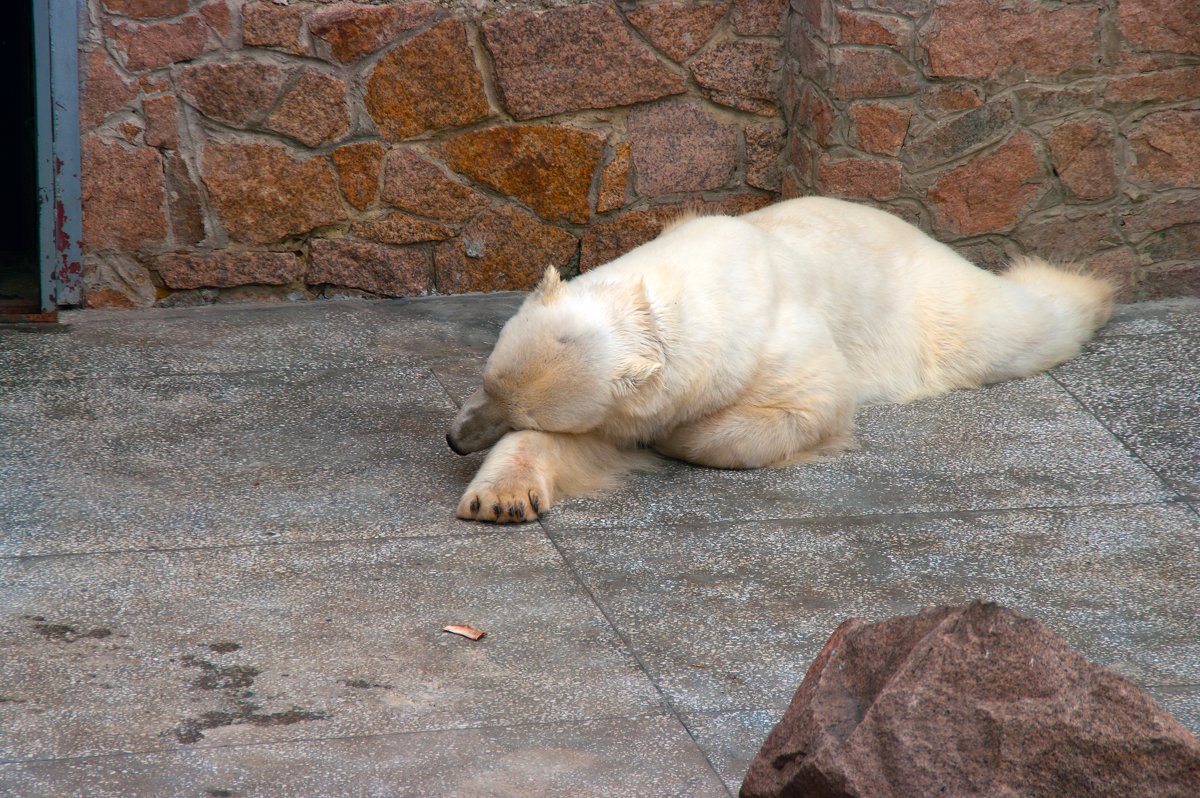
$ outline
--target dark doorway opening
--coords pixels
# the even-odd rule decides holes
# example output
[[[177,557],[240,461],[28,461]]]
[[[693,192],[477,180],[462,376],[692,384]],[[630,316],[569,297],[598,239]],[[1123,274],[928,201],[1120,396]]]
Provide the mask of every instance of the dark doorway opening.
[[[6,109],[6,121],[0,127],[0,152],[5,152],[7,164],[0,172],[0,217],[3,221],[0,231],[0,313],[33,313],[40,310],[41,284],[39,261],[37,161],[37,143],[33,1],[18,0],[10,18],[0,29],[0,108]]]

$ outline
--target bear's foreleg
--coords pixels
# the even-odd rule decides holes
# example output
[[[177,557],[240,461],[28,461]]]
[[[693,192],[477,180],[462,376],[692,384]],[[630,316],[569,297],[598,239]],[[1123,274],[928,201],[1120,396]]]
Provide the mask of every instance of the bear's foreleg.
[[[597,436],[523,430],[508,433],[494,446],[460,500],[456,514],[460,519],[502,523],[533,521],[560,498],[590,494],[615,486],[623,474],[650,465],[654,457],[645,452],[620,448]]]

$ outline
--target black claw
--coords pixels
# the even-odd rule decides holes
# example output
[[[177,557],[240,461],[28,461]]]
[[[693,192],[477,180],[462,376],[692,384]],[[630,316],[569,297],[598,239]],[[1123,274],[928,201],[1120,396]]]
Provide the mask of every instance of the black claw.
[[[515,507],[515,516],[520,519],[524,519],[526,515],[526,508],[524,502],[518,501]]]
[[[515,510],[514,506],[511,502],[506,505],[506,512],[509,517],[515,516]]]
[[[477,513],[480,509],[480,501],[477,496],[471,500],[469,507],[472,513]]]
[[[502,514],[503,508],[500,503],[496,503],[493,507],[493,512],[498,519]]]
[[[539,512],[540,508],[540,502],[539,497],[535,494],[530,494],[530,504],[534,512]]]

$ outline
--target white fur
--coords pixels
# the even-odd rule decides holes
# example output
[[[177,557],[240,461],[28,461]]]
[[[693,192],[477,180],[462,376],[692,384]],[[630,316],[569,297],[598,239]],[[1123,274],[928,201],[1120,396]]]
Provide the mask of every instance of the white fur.
[[[449,432],[452,441],[515,429],[499,440],[459,505],[459,517],[501,521],[528,520],[563,496],[593,492],[644,461],[636,447],[647,444],[667,455],[709,466],[743,468],[795,463],[848,445],[855,406],[864,402],[897,402],[1035,373],[1071,357],[1111,312],[1112,287],[1103,280],[1029,258],[1017,261],[1003,277],[983,271],[901,219],[863,205],[823,198],[803,198],[777,204],[738,218],[703,217],[684,220],[653,241],[566,284],[552,271],[501,333],[470,415],[465,407]]]

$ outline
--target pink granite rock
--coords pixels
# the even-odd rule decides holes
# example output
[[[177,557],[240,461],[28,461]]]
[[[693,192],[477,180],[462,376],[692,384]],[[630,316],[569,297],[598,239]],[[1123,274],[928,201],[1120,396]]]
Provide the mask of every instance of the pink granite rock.
[[[123,24],[107,26],[106,31],[125,55],[125,67],[131,71],[155,69],[193,59],[209,49],[210,29],[201,16],[192,14],[173,21],[158,22],[144,25],[134,24]]]
[[[330,156],[337,174],[340,187],[343,195],[349,203],[360,210],[367,209],[376,199],[379,191],[380,175],[384,154],[384,147],[375,140],[344,145],[332,151]]]
[[[111,114],[119,110],[130,107],[138,95],[136,83],[127,81],[119,74],[102,48],[98,48],[88,53],[81,53],[81,99],[80,114],[81,130],[86,132],[98,126]]]
[[[451,18],[395,47],[377,63],[366,82],[365,105],[385,140],[398,141],[429,131],[468,124],[486,117],[490,112],[482,80],[467,39],[463,22]]]
[[[1041,192],[1035,180],[1043,173],[1031,136],[1019,131],[989,153],[978,156],[941,174],[926,193],[933,208],[936,222],[939,227],[954,233],[969,235],[1010,229],[1017,223],[1022,212]]]
[[[176,84],[183,98],[204,115],[235,127],[247,127],[261,118],[273,104],[283,84],[285,73],[277,66],[247,59],[223,62],[213,62],[182,67],[176,78]]]
[[[1153,113],[1142,118],[1127,134],[1133,158],[1129,171],[1133,179],[1146,183],[1157,189],[1174,188],[1200,188],[1200,111],[1173,110]]]
[[[596,212],[602,213],[622,207],[625,203],[629,181],[630,169],[631,145],[627,142],[623,142],[615,146],[612,160],[603,168],[597,198]]]
[[[175,16],[188,11],[188,0],[103,0],[102,4],[105,10],[111,13],[138,19],[145,19]]]
[[[346,97],[348,85],[339,78],[311,69],[304,69],[294,84],[284,92],[277,106],[263,124],[267,129],[286,135],[310,147],[315,147],[344,137],[350,132],[350,112]]]
[[[656,196],[678,192],[710,190],[722,187],[728,182],[736,165],[737,153],[736,131],[734,127],[717,121],[697,103],[670,101],[636,109],[629,114],[628,125],[638,191],[645,196]]]
[[[684,79],[661,64],[645,44],[637,41],[611,6],[591,3],[539,12],[518,9],[483,23],[482,29],[487,48],[491,52],[505,109],[520,120],[568,111],[628,105],[686,91]]]
[[[155,97],[148,97],[143,100],[143,112],[146,124],[144,136],[147,145],[163,149],[175,149],[178,144],[178,99],[171,94]]]
[[[325,284],[355,288],[386,296],[415,296],[428,293],[433,287],[429,252],[423,249],[385,247],[376,244],[344,240],[317,239],[312,242],[311,264],[305,279],[310,286]]]
[[[656,4],[640,6],[625,12],[626,17],[660,50],[677,62],[681,62],[701,48],[712,34],[716,25],[726,13],[727,7],[722,3],[697,3],[686,0],[665,0]]]
[[[1048,133],[1046,139],[1053,165],[1065,187],[1076,197],[1086,200],[1095,200],[1109,197],[1117,190],[1118,184],[1115,163],[1115,136],[1110,124],[1098,119],[1085,119],[1061,124]]]
[[[737,216],[765,206],[772,200],[767,194],[740,193],[712,199],[696,198],[622,213],[612,219],[594,223],[588,228],[582,237],[580,255],[580,272],[588,271],[612,260],[659,235],[666,224],[685,215],[722,215]]]
[[[326,45],[333,60],[343,63],[352,62],[380,49],[397,39],[400,34],[418,27],[439,14],[438,9],[432,2],[418,1],[386,5],[370,5],[353,2],[341,2],[312,14],[307,21],[309,31]]]
[[[992,78],[1011,72],[1053,76],[1074,69],[1090,69],[1099,63],[1100,37],[1096,34],[1101,10],[1097,5],[1053,5],[1042,3],[1018,4],[1015,8],[988,0],[960,0],[953,3],[937,5],[921,30],[920,42],[928,49],[931,75],[935,77]]]
[[[83,305],[89,308],[122,309],[146,308],[154,305],[156,298],[156,290],[148,271],[134,259],[121,253],[101,253],[87,258],[83,273]]]
[[[163,162],[159,151],[150,147],[131,147],[92,135],[84,138],[82,149],[82,189],[83,245],[85,251],[94,252],[107,249],[132,251],[164,239],[167,232]]]
[[[1036,621],[994,604],[977,602],[961,607],[942,607],[873,624],[851,618],[836,630],[811,666],[788,708],[751,765],[741,789],[742,798],[790,796],[845,798],[928,796],[1018,796],[1025,798],[1062,798],[1066,796],[1108,796],[1124,798],[1188,798],[1200,794],[1200,742],[1132,682],[1089,661]]]
[[[408,244],[446,240],[453,235],[452,230],[444,225],[420,219],[401,212],[394,212],[381,218],[356,222],[351,225],[350,231],[353,236],[375,242],[387,244]]]
[[[604,134],[570,125],[518,125],[486,128],[461,134],[443,143],[438,149],[450,167],[478,183],[520,200],[548,221],[586,222],[589,215],[589,191],[598,167],[604,144]]]
[[[775,42],[736,40],[721,43],[705,51],[691,62],[691,70],[697,82],[714,102],[749,112],[768,116],[775,113],[775,88],[779,49]]]
[[[733,0],[732,20],[734,29],[741,35],[752,36],[779,36],[781,32],[788,7],[788,0]],[[810,0],[802,6],[814,6],[819,4]]]
[[[384,165],[384,173],[381,197],[388,204],[415,214],[439,220],[457,222],[466,220],[488,206],[487,198],[470,187],[452,179],[434,163],[405,148],[395,148],[388,153]]]
[[[444,292],[529,290],[535,285],[547,266],[564,267],[574,255],[578,246],[577,238],[562,229],[541,223],[532,215],[509,206],[498,206],[479,215],[463,228],[458,238],[439,245],[435,261],[437,288]]]
[[[205,287],[224,288],[252,284],[287,285],[295,280],[299,273],[299,260],[295,252],[249,252],[223,251],[212,253],[169,253],[154,260],[154,268],[168,288],[179,290]]]
[[[271,0],[246,4],[242,10],[242,31],[243,43],[248,46],[276,47],[286,52],[298,55],[306,55],[307,49],[302,38],[302,24],[304,15],[308,9],[302,5],[281,5]]]
[[[302,159],[293,156],[285,147],[266,144],[213,143],[204,149],[201,174],[213,205],[224,228],[237,241],[253,244],[265,244],[278,241],[288,236],[306,233],[316,227],[342,220],[346,216],[330,166],[323,158]]]
[[[1122,0],[1117,6],[1121,34],[1139,50],[1162,51],[1200,55],[1200,5],[1190,0]]]

